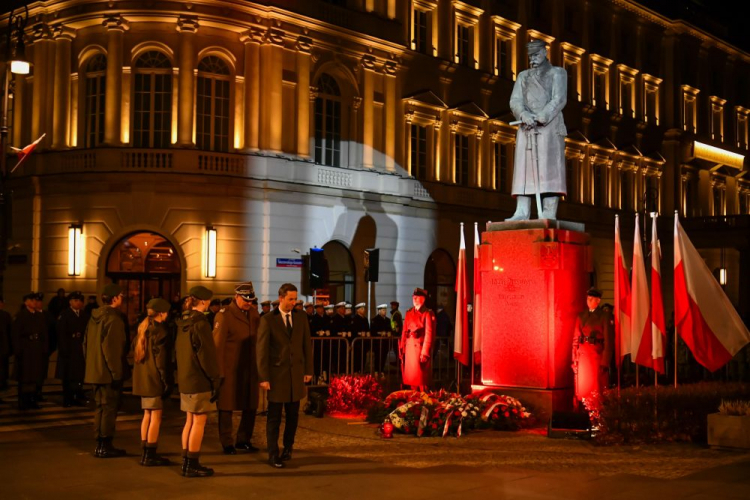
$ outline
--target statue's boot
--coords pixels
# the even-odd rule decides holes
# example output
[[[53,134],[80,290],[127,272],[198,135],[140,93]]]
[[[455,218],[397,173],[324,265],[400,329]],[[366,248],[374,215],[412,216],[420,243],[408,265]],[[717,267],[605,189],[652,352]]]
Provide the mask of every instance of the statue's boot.
[[[531,201],[531,197],[527,196],[518,195],[516,198],[517,202],[516,210],[512,217],[504,220],[508,221],[514,221],[529,220],[530,216]]]
[[[556,219],[556,216],[560,198],[559,196],[547,196],[542,201],[543,207],[542,213],[539,219]]]

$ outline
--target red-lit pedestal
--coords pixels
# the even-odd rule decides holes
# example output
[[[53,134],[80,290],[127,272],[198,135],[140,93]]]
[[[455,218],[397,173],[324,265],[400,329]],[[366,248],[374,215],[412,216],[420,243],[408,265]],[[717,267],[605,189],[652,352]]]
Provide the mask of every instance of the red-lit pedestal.
[[[575,318],[585,305],[585,293],[589,286],[592,261],[589,235],[581,231],[557,228],[560,222],[541,220],[519,223],[491,223],[481,238],[480,252],[482,348],[481,378],[484,385],[503,388],[503,392],[517,398],[534,408],[537,418],[549,417],[552,411],[564,411],[572,406],[574,380],[571,368],[571,349]],[[571,223],[570,227],[583,228]]]

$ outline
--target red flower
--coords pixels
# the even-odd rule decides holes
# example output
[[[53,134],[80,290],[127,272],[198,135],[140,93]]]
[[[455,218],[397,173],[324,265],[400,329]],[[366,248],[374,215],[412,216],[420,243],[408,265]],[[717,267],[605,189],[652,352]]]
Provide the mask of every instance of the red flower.
[[[512,411],[515,415],[516,414],[518,413],[517,409],[514,408]]]
[[[461,414],[461,412],[457,410],[456,409],[453,413],[454,416],[460,416]]]
[[[507,419],[510,415],[509,414],[509,413],[510,412],[505,412],[504,415]]]

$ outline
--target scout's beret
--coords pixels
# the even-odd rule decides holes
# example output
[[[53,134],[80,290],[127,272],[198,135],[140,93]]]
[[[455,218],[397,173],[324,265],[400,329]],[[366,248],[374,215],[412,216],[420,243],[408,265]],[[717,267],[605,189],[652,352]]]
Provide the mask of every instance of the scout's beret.
[[[115,283],[108,283],[103,289],[101,295],[111,297],[116,297],[122,293],[122,287]]]
[[[68,295],[68,299],[71,300],[79,300],[83,301],[84,299],[84,295],[79,291],[73,291]]]
[[[381,304],[377,306],[377,309],[387,309],[387,304]]]
[[[261,301],[261,306],[269,306],[271,305],[271,301],[267,300],[262,302]]]
[[[535,39],[527,43],[527,51],[530,55],[531,54],[535,53],[543,49],[546,49],[546,44],[544,41]]]
[[[342,302],[344,301],[337,303],[335,307],[346,307],[346,302]]]
[[[394,305],[397,307],[401,304],[397,301],[391,301],[390,304],[391,305],[393,306]]]
[[[595,287],[591,287],[587,292],[587,296],[595,297],[597,298],[601,298],[602,296],[602,292],[596,288]]]
[[[413,292],[413,296],[429,297],[427,291],[421,288],[417,287],[418,288],[415,288]]]
[[[201,285],[192,287],[188,293],[190,297],[191,296],[196,298],[200,300],[208,300],[212,298],[213,292],[207,288]]]
[[[254,288],[252,282],[244,282],[239,284],[235,288],[235,293],[241,296],[245,301],[250,301],[255,297]]]
[[[366,304],[362,302],[363,303],[360,303],[356,304],[355,308],[357,309],[361,308],[365,308],[366,306]]]
[[[169,312],[171,307],[170,303],[165,300],[161,298],[155,298],[150,300],[147,304],[147,309],[150,309],[158,313]]]
[[[332,310],[334,309],[334,305],[330,304],[324,307],[325,310]]]

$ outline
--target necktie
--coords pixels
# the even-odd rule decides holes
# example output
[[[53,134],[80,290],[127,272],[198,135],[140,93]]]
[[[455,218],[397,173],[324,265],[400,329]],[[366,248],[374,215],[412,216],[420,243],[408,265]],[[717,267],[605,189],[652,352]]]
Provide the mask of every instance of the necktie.
[[[291,316],[288,312],[285,315],[285,320],[287,333],[290,338],[291,338],[293,329],[291,321]]]

